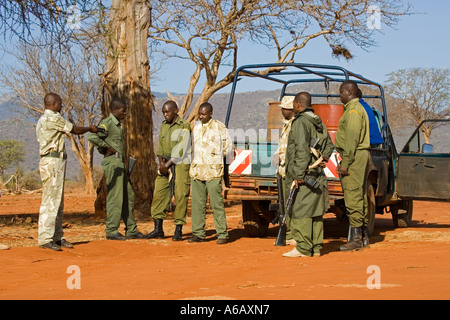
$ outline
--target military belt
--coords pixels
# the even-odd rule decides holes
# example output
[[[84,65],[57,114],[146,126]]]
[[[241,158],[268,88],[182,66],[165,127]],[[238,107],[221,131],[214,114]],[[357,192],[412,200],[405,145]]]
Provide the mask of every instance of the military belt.
[[[52,151],[48,153],[41,156],[42,157],[50,157],[63,159],[67,159],[67,154],[63,152],[58,152]]]

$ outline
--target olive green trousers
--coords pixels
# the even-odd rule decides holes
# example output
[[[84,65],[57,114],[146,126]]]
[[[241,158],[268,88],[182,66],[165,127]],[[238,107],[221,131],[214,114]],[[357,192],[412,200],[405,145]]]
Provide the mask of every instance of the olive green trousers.
[[[175,176],[174,197],[176,206],[173,213],[175,225],[186,225],[186,220],[187,207],[190,191],[189,165],[183,164],[182,163],[175,166]],[[155,182],[155,186],[151,208],[151,212],[153,219],[165,219],[169,209],[169,205],[171,200],[170,196],[171,192],[169,186],[169,176],[157,176]]]
[[[351,227],[358,228],[367,225],[368,221],[367,212],[368,214],[367,187],[367,172],[369,160],[369,150],[357,150],[355,154],[355,160],[349,167],[347,170],[349,175],[341,178],[344,194],[344,199],[350,224]]]
[[[106,207],[107,211],[106,224],[106,236],[110,236],[119,232],[120,220],[122,219],[125,225],[125,235],[130,236],[138,233],[137,226],[134,216],[134,193],[126,171],[124,163],[121,159],[114,156],[104,157],[101,164],[104,172],[107,186],[107,200]]]
[[[287,192],[285,191],[291,186],[287,187],[286,184],[286,178],[284,177],[282,177],[281,186],[282,190],[281,191],[283,195],[283,204],[284,211],[286,215],[286,221],[285,219],[286,229],[286,240],[290,240],[293,239],[290,228],[290,225],[291,217],[287,214],[286,209]]]
[[[204,181],[193,179],[191,183],[192,185],[191,210],[192,218],[192,234],[200,238],[204,239],[206,235],[205,225],[206,215],[206,208],[207,196],[209,195],[210,204],[213,210],[214,224],[218,240],[219,239],[225,239],[228,237],[227,228],[227,224],[222,193],[222,178],[218,178],[208,181]]]
[[[323,223],[323,216],[315,216],[317,217],[303,218],[294,218],[290,220],[291,233],[292,237],[296,240],[297,244],[296,248],[300,252],[305,255],[310,256],[314,254],[320,254],[320,251],[323,245],[323,238],[324,234]]]

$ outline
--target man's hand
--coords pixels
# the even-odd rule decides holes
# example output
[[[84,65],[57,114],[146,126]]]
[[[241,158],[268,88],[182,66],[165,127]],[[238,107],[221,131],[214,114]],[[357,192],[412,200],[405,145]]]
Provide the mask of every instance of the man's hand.
[[[299,186],[304,184],[304,180],[303,179],[301,180],[294,180],[296,186],[298,189]]]
[[[340,176],[348,176],[349,174],[347,170],[348,169],[343,167],[339,164],[337,167],[337,171]]]
[[[97,127],[98,126],[92,125],[90,125],[89,130],[91,133],[98,133],[99,131]]]
[[[166,176],[166,174],[167,176],[169,172],[169,168],[166,165],[166,163],[161,163],[159,166],[159,171],[160,175]]]

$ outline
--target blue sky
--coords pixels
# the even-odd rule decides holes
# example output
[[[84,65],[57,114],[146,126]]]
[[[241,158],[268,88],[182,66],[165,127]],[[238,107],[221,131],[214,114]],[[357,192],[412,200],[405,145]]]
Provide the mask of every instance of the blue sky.
[[[415,67],[433,67],[450,68],[450,11],[450,0],[409,0],[414,12],[420,13],[403,17],[394,29],[381,24],[381,31],[376,33],[377,46],[370,48],[368,52],[355,46],[350,48],[354,56],[349,62],[342,58],[338,59],[331,56],[331,50],[322,38],[316,39],[311,42],[296,54],[296,62],[339,65],[365,77],[382,84],[386,81],[388,73],[399,69]],[[190,76],[193,71],[193,63],[187,60],[169,59],[158,73],[156,79],[151,81],[151,90],[160,92],[183,93],[187,91]],[[274,59],[274,52],[263,46],[258,46],[243,42],[239,48],[238,64],[271,63]],[[265,89],[258,87],[259,83],[251,87],[251,82],[238,86],[238,91]],[[0,47],[0,63],[10,59]],[[5,43],[0,39],[0,46],[11,46],[11,42]],[[227,86],[221,93],[230,92],[232,86]],[[203,85],[201,82],[196,88],[196,92],[200,92]],[[0,87],[0,93],[5,89]]]
[[[323,39],[316,39],[299,52],[296,57],[296,62],[339,65],[349,70],[382,84],[386,81],[388,73],[399,69],[415,67],[429,67],[450,68],[450,0],[410,0],[409,3],[414,7],[412,11],[424,13],[402,17],[394,29],[381,24],[381,29],[376,35],[377,46],[370,48],[368,52],[356,47],[351,48],[354,58],[347,62],[344,58],[338,59],[332,57],[330,49]],[[190,76],[193,70],[192,62],[172,59],[164,66],[158,75],[158,80],[152,81],[151,86],[152,91],[164,92],[168,90],[173,93],[181,93],[187,91]],[[257,47],[246,44],[240,47],[238,59],[238,64],[268,63],[273,62],[273,56],[266,47]],[[227,92],[231,91],[231,86],[229,86],[219,92]],[[247,87],[239,90],[255,90],[259,88]],[[196,91],[197,93],[201,87],[200,83]]]

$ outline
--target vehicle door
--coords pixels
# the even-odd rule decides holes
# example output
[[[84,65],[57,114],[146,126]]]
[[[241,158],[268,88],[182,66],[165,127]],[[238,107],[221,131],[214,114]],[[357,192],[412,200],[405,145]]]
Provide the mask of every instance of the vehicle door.
[[[397,193],[399,197],[403,199],[420,200],[443,201],[450,201],[450,119],[444,120],[425,120],[418,126],[399,155],[397,165]],[[425,127],[432,128],[429,141],[426,141],[422,131]]]

